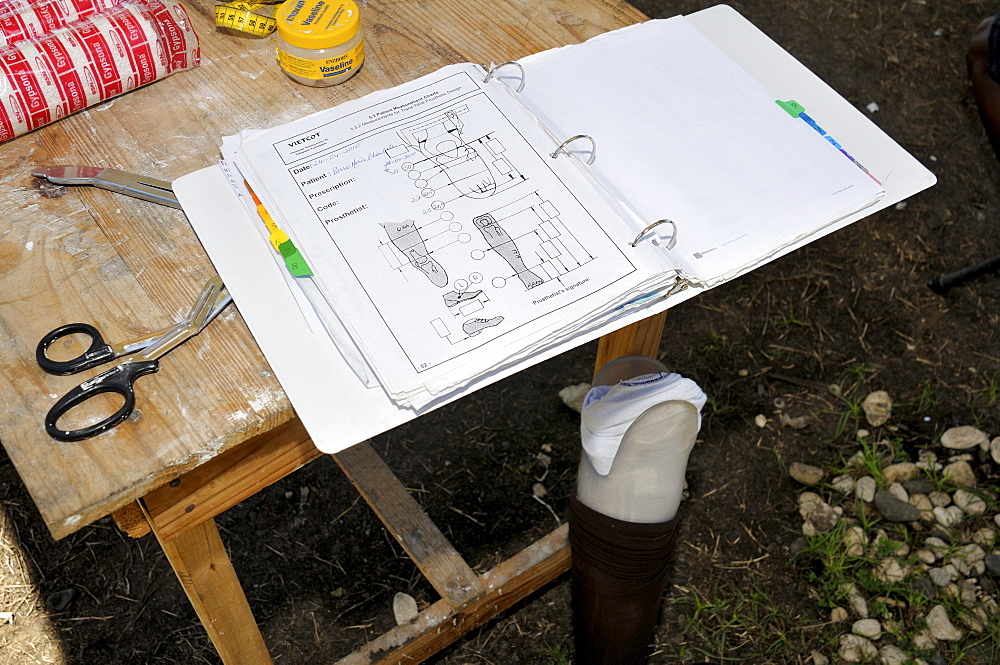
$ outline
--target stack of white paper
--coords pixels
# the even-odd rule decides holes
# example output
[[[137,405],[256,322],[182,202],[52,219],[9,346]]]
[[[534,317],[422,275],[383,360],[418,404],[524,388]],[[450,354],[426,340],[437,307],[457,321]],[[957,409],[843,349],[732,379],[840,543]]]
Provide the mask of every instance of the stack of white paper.
[[[743,273],[832,223],[877,201],[883,188],[813,126],[783,111],[765,90],[681,18],[633,26],[581,44],[525,58],[525,88],[519,96],[476,64],[452,65],[420,79],[272,129],[227,139],[224,152],[231,183],[252,214],[257,212],[243,185],[244,178],[309,267],[311,274],[285,277],[312,326],[328,333],[366,386],[380,385],[396,403],[417,409],[450,395],[477,378],[508,367],[680,287],[705,288]],[[561,139],[580,132],[591,135],[598,145],[595,164],[551,154]],[[632,245],[637,233],[651,221],[671,217],[670,236]],[[261,243],[275,236],[260,222]]]

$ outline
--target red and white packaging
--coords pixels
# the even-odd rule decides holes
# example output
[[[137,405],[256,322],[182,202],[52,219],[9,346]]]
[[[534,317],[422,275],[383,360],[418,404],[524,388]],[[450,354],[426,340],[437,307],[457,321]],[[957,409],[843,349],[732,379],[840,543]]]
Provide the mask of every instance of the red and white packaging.
[[[179,3],[156,0],[0,0],[0,143],[100,102],[197,65],[200,59],[198,38],[184,9]]]

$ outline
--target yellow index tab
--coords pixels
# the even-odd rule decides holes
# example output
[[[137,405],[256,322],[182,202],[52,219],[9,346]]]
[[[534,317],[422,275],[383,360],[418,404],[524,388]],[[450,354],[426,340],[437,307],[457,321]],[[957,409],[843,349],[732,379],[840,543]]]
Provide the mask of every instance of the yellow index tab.
[[[270,234],[269,239],[275,250],[279,252],[281,251],[280,246],[285,243],[290,241],[286,233],[280,229],[277,228]]]

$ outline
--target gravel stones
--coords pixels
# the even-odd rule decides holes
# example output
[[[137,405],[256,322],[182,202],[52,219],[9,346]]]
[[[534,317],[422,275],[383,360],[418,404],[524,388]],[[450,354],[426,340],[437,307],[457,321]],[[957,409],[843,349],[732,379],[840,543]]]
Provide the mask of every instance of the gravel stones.
[[[1000,610],[1000,514],[995,514],[998,495],[994,481],[1000,461],[1000,436],[993,438],[975,427],[956,427],[945,431],[939,446],[918,448],[915,462],[900,461],[900,453],[915,454],[894,441],[871,439],[872,433],[858,431],[858,442],[842,468],[833,473],[805,463],[791,463],[787,474],[804,488],[798,499],[805,545],[800,549],[822,557],[849,557],[851,564],[865,567],[866,583],[855,586],[857,568],[839,577],[836,588],[825,599],[839,605],[830,612],[830,625],[841,634],[829,659],[835,663],[869,663],[883,665],[932,665],[941,653],[952,653],[944,643],[983,634]],[[888,413],[892,404],[886,394],[881,402],[872,396],[869,406],[882,404]],[[896,592],[907,587],[918,597],[914,600]],[[926,653],[923,660],[913,658],[913,648]],[[836,540],[824,539],[823,533],[840,534]],[[873,428],[880,426],[877,419],[868,418]]]

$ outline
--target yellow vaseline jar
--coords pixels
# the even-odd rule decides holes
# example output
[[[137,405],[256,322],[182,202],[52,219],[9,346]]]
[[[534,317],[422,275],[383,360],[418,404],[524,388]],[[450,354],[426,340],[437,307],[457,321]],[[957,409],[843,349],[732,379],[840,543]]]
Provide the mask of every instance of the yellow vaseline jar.
[[[278,9],[275,17],[277,24],[277,59],[284,73],[294,81],[311,87],[323,87],[341,83],[352,77],[361,67],[365,58],[364,43],[360,30],[359,9],[353,0],[286,0]]]

